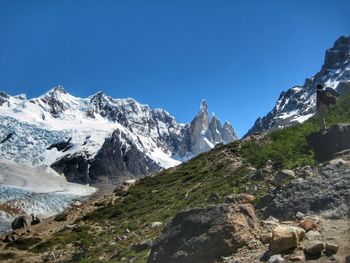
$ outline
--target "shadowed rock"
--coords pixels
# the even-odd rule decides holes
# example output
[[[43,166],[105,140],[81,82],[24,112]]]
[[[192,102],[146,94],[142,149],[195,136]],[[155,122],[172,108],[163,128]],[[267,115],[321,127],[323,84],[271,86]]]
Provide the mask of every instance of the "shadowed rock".
[[[177,214],[174,218],[171,223],[167,225],[162,233],[153,246],[147,262],[150,263],[161,262],[174,263],[178,262],[185,263],[211,263],[221,256],[226,256],[231,254],[241,247],[245,245],[250,241],[254,239],[254,234],[260,227],[259,222],[255,214],[253,206],[249,204],[243,204],[239,205],[231,204],[223,204],[219,205],[215,205],[203,208],[197,208],[184,211]]]
[[[315,153],[315,158],[321,162],[329,160],[337,153],[350,148],[350,124],[344,124],[340,125],[335,125],[330,128],[326,131],[313,133],[307,136],[307,140],[310,146],[314,149]]]

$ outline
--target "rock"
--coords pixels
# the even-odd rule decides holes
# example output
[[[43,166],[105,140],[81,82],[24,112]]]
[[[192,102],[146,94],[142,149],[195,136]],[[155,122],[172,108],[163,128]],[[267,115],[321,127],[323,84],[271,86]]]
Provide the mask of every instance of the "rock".
[[[333,155],[339,152],[350,148],[350,139],[349,141],[350,133],[350,124],[343,124],[341,125],[335,125],[330,128],[324,132],[318,132],[312,133],[306,138],[310,146],[314,149],[315,153],[315,157],[319,162],[323,162],[332,159]]]
[[[296,171],[296,173],[298,176],[299,177],[304,178],[304,179],[311,176],[315,175],[315,171],[314,170],[311,166],[307,165],[305,166],[304,166],[300,168]]]
[[[272,238],[272,233],[261,233],[260,236],[260,240],[263,244],[267,244],[271,242]]]
[[[180,212],[173,219],[165,228],[154,244],[147,262],[150,263],[160,262],[175,263],[213,263],[217,258],[228,256],[235,252],[239,248],[251,242],[257,232],[260,228],[259,221],[255,214],[254,207],[250,204],[222,204],[218,205],[213,205],[202,208],[196,208]]]
[[[334,243],[326,243],[326,244],[325,248],[327,252],[334,254],[336,254],[339,248],[338,244]]]
[[[321,241],[311,241],[305,245],[304,251],[310,255],[315,256],[320,256],[325,247],[323,242]]]
[[[31,225],[35,225],[43,222],[43,218],[41,216],[37,215],[34,216],[33,214],[32,217]]]
[[[271,256],[267,262],[270,263],[278,263],[285,262],[285,261],[281,255],[279,254],[277,255],[275,255]]]
[[[17,239],[16,235],[12,233],[13,234],[6,234],[4,238],[3,237],[3,242],[6,243],[11,243],[17,240]]]
[[[301,228],[297,227],[281,225],[273,229],[272,236],[272,240],[270,244],[270,251],[274,254],[276,254],[288,251],[289,249],[296,248],[298,245],[299,241],[303,238],[305,234],[305,230]]]
[[[150,228],[156,228],[164,225],[163,224],[162,222],[153,222],[150,224]]]
[[[313,230],[308,231],[305,235],[305,238],[311,241],[316,240],[320,240],[321,238],[321,233],[317,231]]]
[[[275,181],[277,185],[279,185],[283,184],[289,180],[294,179],[295,177],[295,173],[293,171],[289,170],[281,170],[276,174]]]
[[[149,249],[152,247],[152,241],[150,240],[145,240],[137,244],[134,244],[133,247],[136,252],[140,252],[144,250]]]
[[[272,192],[273,197],[266,207],[259,207],[265,216],[270,216],[270,215],[282,220],[288,220],[294,217],[298,211],[307,214],[319,214],[326,218],[341,218],[350,216],[349,202],[350,198],[349,186],[350,184],[350,168],[346,166],[339,166],[328,164],[327,165],[318,167],[315,175],[307,178],[301,182],[296,180],[291,181],[289,184],[283,186],[277,191]]]
[[[68,214],[66,213],[61,213],[63,214],[59,214],[54,217],[54,220],[58,222],[65,221],[67,220],[68,216]]]
[[[234,195],[230,195],[226,197],[225,203],[229,203],[242,204],[249,203],[253,202],[256,198],[252,195],[244,193],[239,193],[241,194]]]
[[[304,262],[305,261],[305,257],[302,255],[292,255],[289,259],[292,261],[303,261]]]
[[[297,212],[295,216],[296,219],[298,220],[302,220],[305,216],[303,213],[299,212]]]
[[[210,203],[214,203],[218,202],[218,201],[220,197],[218,194],[219,193],[211,193],[207,199],[207,202]]]
[[[318,219],[309,218],[305,218],[305,219],[301,221],[298,225],[298,227],[300,227],[306,230],[307,231],[314,230],[318,230],[320,226],[320,224],[318,223],[320,223]]]
[[[261,222],[265,225],[267,225],[278,226],[280,221],[276,218],[272,216],[270,216],[265,220]]]
[[[20,216],[15,218],[11,224],[12,229],[14,230],[22,228],[25,228],[30,226],[32,221],[32,216],[30,215],[22,215]]]

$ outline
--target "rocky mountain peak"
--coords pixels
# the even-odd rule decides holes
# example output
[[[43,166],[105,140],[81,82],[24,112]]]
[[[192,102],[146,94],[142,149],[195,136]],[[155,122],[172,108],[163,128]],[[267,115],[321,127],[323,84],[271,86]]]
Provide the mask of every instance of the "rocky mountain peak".
[[[322,68],[321,72],[330,71],[328,70],[336,69],[350,61],[350,37],[341,36],[341,37],[337,39],[333,47],[327,50],[326,52],[324,64]]]
[[[208,105],[205,99],[202,99],[200,110],[192,121],[189,128],[191,147],[190,147],[192,154],[196,155],[212,148],[219,143],[229,143],[237,139],[237,137],[232,127],[228,127],[231,126],[227,124],[224,130],[218,117],[213,112],[210,120],[208,114]]]
[[[208,108],[207,102],[206,99],[202,99],[201,104],[201,108],[200,106],[201,111],[203,111],[207,112]]]

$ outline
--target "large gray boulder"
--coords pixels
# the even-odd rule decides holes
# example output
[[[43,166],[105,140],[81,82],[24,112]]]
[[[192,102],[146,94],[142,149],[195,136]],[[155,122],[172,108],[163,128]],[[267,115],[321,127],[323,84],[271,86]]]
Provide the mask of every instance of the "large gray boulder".
[[[253,206],[249,204],[242,204],[238,205],[232,204],[222,204],[199,208],[191,209],[178,213],[171,222],[165,228],[154,244],[147,262],[150,263],[158,263],[162,262],[173,263],[213,263],[218,257],[230,255],[239,248],[247,244],[254,239],[255,233],[260,227],[259,222],[255,214]]]
[[[267,195],[268,198],[262,198],[258,206],[264,213],[266,217],[272,216],[284,220],[288,220],[293,219],[298,212],[308,215],[313,214],[321,214],[326,217],[335,218],[339,218],[350,217],[350,166],[347,164],[328,164],[319,168],[315,175],[302,180],[294,180],[288,184],[279,189],[275,190]]]
[[[340,125],[335,125],[323,132],[319,132],[313,133],[307,136],[307,140],[310,146],[314,149],[315,153],[315,158],[321,162],[329,160],[334,156],[334,154],[345,150],[350,148],[350,124],[344,124]]]

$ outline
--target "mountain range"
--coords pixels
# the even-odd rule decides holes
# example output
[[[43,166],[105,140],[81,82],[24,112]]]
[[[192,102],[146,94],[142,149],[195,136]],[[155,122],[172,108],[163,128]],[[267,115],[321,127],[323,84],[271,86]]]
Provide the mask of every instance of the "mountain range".
[[[62,86],[58,86],[37,98],[27,99],[25,95],[11,96],[4,92],[0,92],[0,142],[0,159],[13,161],[34,166],[49,166],[59,173],[64,175],[68,181],[83,184],[95,184],[101,181],[107,181],[117,185],[122,183],[125,178],[139,178],[159,170],[177,165],[181,162],[208,150],[220,143],[226,144],[238,139],[230,123],[226,122],[222,125],[215,113],[209,118],[207,102],[203,99],[200,110],[191,123],[186,124],[178,123],[169,113],[162,109],[152,109],[147,105],[141,104],[133,99],[115,99],[100,92],[88,98],[79,98],[71,95]]]

